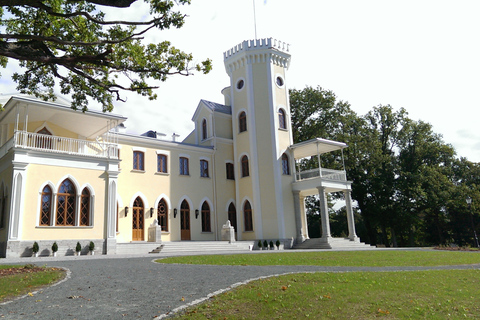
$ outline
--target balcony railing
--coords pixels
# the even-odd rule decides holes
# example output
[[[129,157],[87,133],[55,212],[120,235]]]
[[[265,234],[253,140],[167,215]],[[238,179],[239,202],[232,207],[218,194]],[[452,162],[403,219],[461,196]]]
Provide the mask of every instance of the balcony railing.
[[[26,148],[30,149],[39,150],[46,152],[70,154],[95,157],[110,158],[118,158],[118,146],[115,144],[103,142],[68,138],[21,131],[14,132],[14,137],[5,144],[0,150],[0,154],[4,154],[12,147]]]
[[[305,171],[297,172],[296,175],[296,181],[306,180],[308,179],[319,178],[319,177],[326,180],[339,181],[347,181],[346,175],[346,171],[327,169],[322,169],[316,168],[318,169],[313,169]]]

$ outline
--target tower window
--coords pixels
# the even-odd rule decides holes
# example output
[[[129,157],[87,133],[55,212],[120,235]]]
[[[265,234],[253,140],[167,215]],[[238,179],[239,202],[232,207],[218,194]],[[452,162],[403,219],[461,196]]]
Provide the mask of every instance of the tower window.
[[[143,171],[144,169],[144,153],[140,151],[134,151],[133,154],[133,169],[135,170],[139,170]]]
[[[248,157],[246,155],[241,158],[241,163],[242,177],[248,177],[249,175],[249,164]]]
[[[246,201],[244,205],[244,230],[247,231],[253,231],[253,222],[252,211],[251,206],[249,201]]]
[[[277,76],[276,78],[276,82],[277,86],[282,87],[283,87],[284,83],[284,81],[282,77],[281,76]]]
[[[245,112],[241,112],[238,119],[239,121],[239,132],[242,132],[247,131],[247,127],[246,114]]]
[[[167,173],[167,155],[162,154],[158,154],[157,157],[157,172],[162,173]]]
[[[226,178],[229,180],[234,180],[234,164],[232,163],[226,163]]]
[[[236,90],[241,90],[244,86],[244,81],[245,80],[241,79],[237,82],[236,88],[238,89]]]
[[[189,159],[185,157],[181,157],[179,158],[180,164],[180,175],[189,175]]]
[[[284,109],[282,109],[280,108],[278,112],[279,126],[280,129],[286,129],[286,115]]]

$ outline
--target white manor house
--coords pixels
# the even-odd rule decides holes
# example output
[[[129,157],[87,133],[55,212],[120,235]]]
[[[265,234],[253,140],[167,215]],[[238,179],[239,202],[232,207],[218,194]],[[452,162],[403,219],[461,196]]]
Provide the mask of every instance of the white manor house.
[[[87,245],[93,240],[97,254],[117,254],[121,245],[145,242],[206,241],[222,241],[222,227],[230,220],[236,241],[280,240],[284,248],[302,244],[308,237],[304,199],[308,195],[320,195],[322,236],[319,241],[327,248],[334,242],[330,234],[326,198],[326,193],[342,191],[345,195],[348,221],[348,238],[343,240],[353,244],[360,242],[355,232],[350,194],[351,186],[344,171],[319,168],[303,172],[298,171],[295,164],[298,160],[345,148],[346,144],[319,138],[297,144],[293,144],[286,72],[290,63],[289,45],[271,38],[243,42],[224,53],[224,62],[231,84],[223,90],[224,104],[201,100],[193,115],[194,129],[182,142],[165,140],[152,130],[139,136],[127,133],[122,129],[127,118],[117,115],[92,111],[73,111],[67,101],[46,102],[24,95],[0,95],[4,110],[0,112],[0,257],[31,256],[34,240],[40,244],[40,255],[49,255],[53,241],[57,242],[60,255],[72,255],[77,242]],[[152,236],[148,234],[151,226],[161,231]]]

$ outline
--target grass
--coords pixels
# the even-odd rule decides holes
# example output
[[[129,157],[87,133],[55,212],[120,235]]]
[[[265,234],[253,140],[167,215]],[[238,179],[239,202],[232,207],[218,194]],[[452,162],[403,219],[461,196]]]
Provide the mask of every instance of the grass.
[[[393,272],[352,272],[336,273],[328,272],[291,274],[254,281],[214,297],[199,305],[188,309],[173,319],[348,319],[372,319],[376,318],[395,319],[444,319],[477,318],[480,313],[480,298],[477,293],[480,282],[480,269],[466,270],[405,271]],[[237,255],[219,255],[176,257],[156,260],[162,263],[212,264],[219,265],[299,265],[369,267],[398,266],[427,266],[476,264],[480,263],[480,252],[438,251],[393,251],[302,252],[286,252]]]
[[[395,250],[389,251],[360,251],[326,252],[288,252],[228,255],[185,256],[181,257],[174,257],[156,260],[158,263],[197,264],[220,265],[235,265],[239,266],[254,265],[260,266],[275,265],[305,265],[328,266],[362,266],[371,267],[394,266],[426,266],[449,265],[475,264],[480,262],[480,252],[436,251],[399,251]]]
[[[215,297],[196,307],[189,310],[173,319],[320,319],[372,319],[376,318],[393,319],[444,319],[477,318],[480,313],[480,299],[477,294],[480,283],[480,270],[442,270],[436,271],[380,272],[314,273],[293,274],[254,281]]]
[[[12,269],[22,269],[25,268],[27,272],[9,274],[0,276],[0,302],[2,302],[13,297],[30,293],[42,287],[56,282],[62,279],[65,275],[65,271],[57,268],[50,268],[30,266],[10,265],[0,265],[0,270],[11,269],[14,271],[21,271]]]

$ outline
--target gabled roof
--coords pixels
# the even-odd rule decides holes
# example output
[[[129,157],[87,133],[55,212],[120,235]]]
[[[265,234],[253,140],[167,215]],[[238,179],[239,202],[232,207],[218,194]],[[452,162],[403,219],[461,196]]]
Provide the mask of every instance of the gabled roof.
[[[217,103],[201,99],[203,100],[200,101],[213,111],[215,112],[219,112],[232,115],[231,114],[231,107]]]
[[[206,107],[211,112],[217,112],[229,115],[231,115],[231,107],[217,103],[201,99],[192,117],[192,121],[195,121],[197,118],[199,113],[202,108],[202,107]]]
[[[346,143],[336,141],[319,138],[315,138],[310,140],[305,141],[291,145],[290,148],[292,151],[295,159],[300,159],[333,151],[342,149],[348,147]]]

